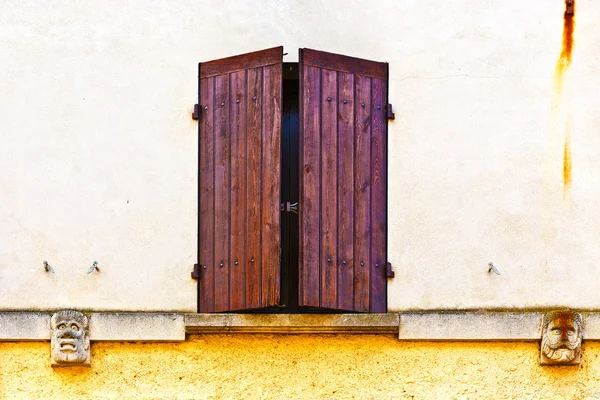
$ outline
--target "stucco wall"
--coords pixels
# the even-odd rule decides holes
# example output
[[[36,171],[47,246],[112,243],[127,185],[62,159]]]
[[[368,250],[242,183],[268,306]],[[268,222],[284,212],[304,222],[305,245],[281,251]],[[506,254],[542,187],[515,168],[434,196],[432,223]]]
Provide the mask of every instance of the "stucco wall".
[[[196,311],[196,283],[188,277],[196,257],[197,173],[197,123],[189,117],[197,96],[197,62],[284,44],[287,61],[296,61],[299,46],[390,62],[390,96],[397,118],[390,124],[389,255],[397,276],[389,285],[389,309],[580,307],[599,308],[600,294],[593,279],[600,254],[600,176],[597,172],[600,159],[600,111],[596,100],[600,87],[600,5],[590,0],[578,0],[573,60],[558,97],[554,77],[555,63],[561,51],[564,0],[412,1],[385,0],[260,2],[241,0],[125,2],[110,0],[94,4],[61,0],[45,6],[34,0],[7,0],[0,3],[0,206],[0,309],[42,309],[68,307],[91,309]],[[566,192],[563,183],[563,149],[567,125],[571,128],[572,184]],[[85,275],[93,260],[98,260],[102,272]],[[494,262],[503,275],[488,275],[487,262]],[[57,274],[44,273],[42,261],[49,261]]]
[[[49,344],[45,342],[23,343],[0,343],[0,398],[96,398],[100,399],[147,398],[176,399],[234,399],[247,398],[280,399],[298,398],[311,399],[452,399],[456,398],[483,399],[600,399],[600,343],[584,343],[583,364],[577,367],[540,367],[538,343],[402,343],[392,336],[319,336],[209,335],[193,337],[191,341],[175,344],[113,343],[92,343],[92,368],[52,369],[49,365]]]

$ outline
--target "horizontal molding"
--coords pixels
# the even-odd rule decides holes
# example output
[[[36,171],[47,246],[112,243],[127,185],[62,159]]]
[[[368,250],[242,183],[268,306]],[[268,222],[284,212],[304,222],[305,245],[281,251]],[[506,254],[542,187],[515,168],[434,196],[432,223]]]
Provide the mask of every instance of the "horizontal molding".
[[[168,313],[85,313],[88,317],[90,326],[90,340],[95,341],[181,341],[185,340],[184,314]],[[0,312],[0,341],[19,341],[50,340],[50,320],[53,313],[31,312]]]
[[[39,312],[0,312],[0,341],[25,341],[46,340],[50,340],[50,324],[51,314]]]
[[[170,313],[166,314],[152,313],[93,313],[90,317],[90,335],[91,340],[100,341],[181,341],[185,340],[185,332],[184,317],[182,314]]]
[[[215,314],[173,313],[121,313],[117,312],[87,313],[90,322],[91,341],[184,341],[186,334],[217,334],[236,333],[259,334],[393,334],[403,341],[539,341],[541,337],[541,325],[544,312],[433,311],[429,312],[411,312],[380,314]],[[0,312],[0,341],[37,341],[50,339],[50,319],[53,312],[36,312],[17,311],[13,312]],[[600,340],[600,312],[582,312],[584,327],[584,340]]]
[[[541,326],[543,313],[533,312],[416,312],[414,313],[400,313],[399,340],[426,340],[465,341],[509,341],[513,340],[522,341],[529,341],[541,340]]]
[[[358,334],[362,333],[373,334],[379,334],[383,333],[394,334],[398,333],[398,325],[399,319],[398,314],[391,313],[387,314],[185,314],[186,332],[190,334],[217,333],[253,333],[276,334],[321,334],[325,333],[334,334],[339,333]]]

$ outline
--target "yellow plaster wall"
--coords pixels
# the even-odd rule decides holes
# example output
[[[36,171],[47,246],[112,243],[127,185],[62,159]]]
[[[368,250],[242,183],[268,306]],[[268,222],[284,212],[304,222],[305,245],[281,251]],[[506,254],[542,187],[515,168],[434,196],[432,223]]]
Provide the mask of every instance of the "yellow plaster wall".
[[[281,399],[295,398],[316,399],[330,398],[385,399],[423,398],[432,399],[471,398],[494,399],[560,399],[600,398],[600,343],[584,343],[582,365],[575,367],[542,367],[538,365],[539,343],[469,343],[399,342],[394,336],[304,335],[292,336],[270,335],[207,335],[193,337],[182,343],[92,343],[92,368],[52,369],[49,365],[49,342],[0,343],[0,398],[88,398],[235,399],[248,398]]]

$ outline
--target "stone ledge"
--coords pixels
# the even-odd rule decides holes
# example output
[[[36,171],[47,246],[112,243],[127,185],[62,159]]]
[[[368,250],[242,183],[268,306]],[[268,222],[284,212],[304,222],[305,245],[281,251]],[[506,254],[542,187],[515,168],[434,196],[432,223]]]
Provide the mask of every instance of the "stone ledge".
[[[39,312],[0,312],[0,341],[23,341],[46,340],[50,340],[50,323],[51,315]]]
[[[185,340],[185,333],[184,316],[181,314],[171,313],[167,314],[149,313],[93,313],[90,317],[90,339],[93,341],[181,341]]]
[[[95,341],[181,341],[185,340],[184,314],[169,313],[167,314],[153,313],[87,313],[90,323],[90,340]],[[52,313],[32,312],[0,312],[0,341],[19,341],[50,340],[50,321]]]
[[[485,312],[429,311],[380,314],[230,314],[156,313],[89,313],[91,341],[184,341],[186,334],[229,333],[286,334],[397,334],[399,339],[405,341],[425,340],[430,341],[539,341],[541,337],[541,323],[544,312]],[[0,312],[0,341],[33,341],[50,339],[50,322],[51,312]],[[600,312],[582,312],[584,327],[584,340],[600,340]]]
[[[466,341],[539,341],[541,337],[541,326],[543,313],[531,312],[417,312],[413,313],[400,313],[399,340]]]
[[[342,333],[351,334],[365,333],[370,334],[396,334],[398,330],[399,317],[397,313],[387,314],[185,314],[186,332],[190,334],[215,333],[252,333],[275,334],[338,334]]]

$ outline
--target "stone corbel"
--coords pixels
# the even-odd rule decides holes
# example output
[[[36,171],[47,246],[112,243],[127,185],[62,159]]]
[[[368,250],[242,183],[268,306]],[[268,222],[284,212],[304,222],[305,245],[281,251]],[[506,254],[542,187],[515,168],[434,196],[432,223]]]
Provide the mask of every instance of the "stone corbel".
[[[540,365],[578,365],[581,361],[581,348],[583,333],[582,315],[568,310],[557,311],[549,312],[544,315],[542,326],[542,334],[540,352]]]

